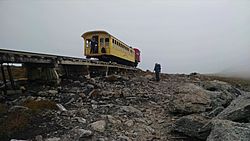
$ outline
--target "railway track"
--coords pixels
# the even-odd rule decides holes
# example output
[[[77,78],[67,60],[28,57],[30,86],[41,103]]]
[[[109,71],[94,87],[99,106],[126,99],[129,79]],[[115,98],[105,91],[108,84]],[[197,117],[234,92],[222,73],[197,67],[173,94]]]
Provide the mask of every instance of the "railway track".
[[[77,76],[83,75],[87,75],[91,77],[98,75],[107,75],[119,73],[125,73],[140,70],[131,66],[127,66],[111,62],[106,62],[95,60],[91,60],[82,58],[66,56],[39,53],[20,51],[14,50],[0,49],[0,54],[1,78],[4,85],[4,90],[6,94],[8,90],[17,88],[15,83],[16,79],[13,76],[11,68],[9,64],[14,63],[22,64],[22,68],[25,68],[26,72],[26,76],[27,80],[43,82],[47,83],[50,82],[56,83],[60,83],[60,78],[63,76],[72,76],[73,73]],[[9,83],[12,86],[8,86]]]
[[[133,70],[137,70],[138,69],[133,67],[110,62],[105,62],[97,60],[92,60],[81,58],[65,56],[48,54],[38,53],[29,52],[12,50],[2,49],[0,49],[0,62],[1,64],[6,63],[25,63],[40,64],[44,64],[63,65],[74,65],[91,66],[110,67],[118,68],[123,69]]]

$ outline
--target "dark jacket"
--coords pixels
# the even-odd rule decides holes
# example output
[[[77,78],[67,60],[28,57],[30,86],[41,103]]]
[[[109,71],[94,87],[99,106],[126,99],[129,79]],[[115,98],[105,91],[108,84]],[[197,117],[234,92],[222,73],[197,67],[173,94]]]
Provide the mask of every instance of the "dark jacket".
[[[159,64],[155,64],[154,71],[157,72],[161,72],[161,65]]]

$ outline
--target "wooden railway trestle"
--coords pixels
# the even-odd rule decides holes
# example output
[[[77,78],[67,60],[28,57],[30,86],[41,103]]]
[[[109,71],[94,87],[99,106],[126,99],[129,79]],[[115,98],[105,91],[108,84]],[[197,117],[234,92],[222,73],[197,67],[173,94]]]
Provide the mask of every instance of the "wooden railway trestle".
[[[9,64],[12,63],[17,63],[21,64],[26,70],[27,81],[42,81],[48,83],[49,82],[55,83],[59,83],[61,76],[68,77],[73,74],[76,75],[87,75],[91,77],[95,77],[97,75],[107,76],[107,75],[119,73],[124,73],[132,71],[137,71],[138,69],[128,66],[118,64],[109,62],[105,62],[96,60],[90,60],[82,58],[73,57],[56,55],[37,53],[28,52],[11,50],[0,49],[0,59],[1,75],[2,81],[4,85],[4,92],[6,93],[8,89],[12,89],[16,89],[14,78],[12,74],[11,68]],[[11,85],[11,88],[7,84],[9,81]],[[9,75],[6,75],[6,71],[7,73]]]

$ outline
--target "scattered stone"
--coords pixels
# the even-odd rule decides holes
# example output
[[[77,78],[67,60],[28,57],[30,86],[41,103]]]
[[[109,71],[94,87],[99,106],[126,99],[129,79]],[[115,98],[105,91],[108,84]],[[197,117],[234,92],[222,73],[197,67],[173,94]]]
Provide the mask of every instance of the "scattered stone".
[[[48,93],[53,96],[57,95],[58,93],[58,91],[56,90],[48,90]]]
[[[87,88],[90,89],[94,89],[95,86],[91,84],[87,84]]]
[[[87,109],[81,109],[77,111],[77,115],[80,116],[85,116],[89,114],[89,110]]]
[[[64,106],[60,104],[56,104],[56,105],[59,109],[61,111],[67,111],[65,107]]]
[[[70,104],[74,101],[76,100],[72,97],[66,104],[65,102],[65,105],[69,105]]]
[[[7,111],[10,112],[14,112],[21,111],[25,111],[29,110],[29,108],[24,106],[13,106]]]
[[[173,130],[177,132],[182,133],[188,136],[193,137],[204,140],[206,139],[210,132],[211,125],[210,123],[210,119],[208,119],[202,116],[198,115],[187,115],[189,116],[184,116],[180,118],[174,123]]]
[[[127,112],[128,114],[135,115],[139,117],[142,117],[143,115],[143,113],[139,110],[131,106],[122,106],[121,109],[121,111]]]
[[[129,120],[124,123],[124,124],[129,127],[133,126],[134,124],[133,120]]]
[[[143,128],[149,133],[150,133],[154,134],[155,132],[155,131],[152,127],[145,125],[143,125]]]
[[[212,126],[214,131],[210,133],[211,139],[224,137],[223,132],[232,136],[239,131],[243,138],[248,128],[248,123],[235,123],[240,124],[231,129],[231,124],[226,123],[221,129],[211,121],[221,118],[233,120],[239,122],[250,122],[248,99],[246,96],[250,97],[250,93],[239,91],[227,83],[214,81],[207,81],[202,74],[193,74],[189,75],[179,74],[161,74],[161,81],[156,83],[152,72],[142,72],[134,74],[128,71],[126,76],[113,75],[105,77],[99,76],[92,78],[87,78],[81,75],[77,76],[71,75],[67,78],[62,77],[62,82],[59,87],[49,86],[36,86],[28,87],[23,94],[17,97],[2,94],[5,98],[0,105],[0,129],[13,129],[13,131],[0,130],[0,136],[5,134],[9,141],[11,137],[22,137],[22,139],[41,141],[106,141],[157,140],[161,141],[166,140],[205,140],[209,134]],[[34,105],[32,103],[27,106],[27,101],[33,101],[37,103],[45,101],[50,101],[54,103],[55,108],[50,108],[33,110]],[[242,140],[237,138],[229,138],[231,139]],[[21,105],[26,107],[19,107],[16,105]],[[215,132],[220,129],[221,133]],[[241,95],[245,97],[240,99]],[[46,106],[49,103],[44,102]],[[6,125],[11,127],[6,128]],[[233,101],[232,104],[228,106]]]
[[[44,140],[46,141],[61,141],[61,138],[55,137],[51,138],[48,138]]]
[[[215,120],[212,122],[213,126],[211,132],[207,139],[207,141],[249,141],[250,137],[250,123],[238,123],[226,120]]]
[[[86,98],[86,94],[84,93],[79,93],[79,96],[83,98]]]
[[[154,77],[153,75],[149,74],[148,74],[144,76],[146,79],[152,80]]]
[[[113,124],[116,124],[117,122],[113,116],[109,115],[106,116],[109,122]]]
[[[106,127],[106,123],[105,120],[100,120],[95,122],[90,124],[89,126],[94,130],[100,132],[104,132]]]
[[[122,77],[118,75],[108,75],[110,76],[106,76],[106,81],[112,82],[116,81],[120,78]]]
[[[118,136],[118,141],[132,141],[129,137],[125,136]]]
[[[81,117],[76,117],[72,118],[74,119],[81,123],[85,124],[86,123],[86,119],[85,119]]]
[[[99,108],[98,107],[97,105],[93,104],[92,103],[92,108],[95,109]]]
[[[30,141],[28,140],[22,140],[12,139],[9,141]]]
[[[41,135],[37,135],[35,138],[36,141],[43,141],[43,137]]]
[[[80,85],[82,83],[79,81],[74,81],[73,83],[77,85]]]
[[[88,138],[91,138],[93,136],[93,132],[92,131],[79,128],[75,128],[71,130],[67,133],[68,134],[63,135],[61,140],[64,141],[71,141],[71,140],[73,141],[84,140]]]

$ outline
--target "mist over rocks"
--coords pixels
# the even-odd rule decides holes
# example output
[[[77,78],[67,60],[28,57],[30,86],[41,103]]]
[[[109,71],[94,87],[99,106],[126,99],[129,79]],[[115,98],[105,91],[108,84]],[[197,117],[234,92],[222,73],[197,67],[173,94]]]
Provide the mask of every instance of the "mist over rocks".
[[[223,132],[217,132],[217,130],[225,130],[227,134],[240,132],[242,127],[246,127],[241,135],[233,137],[237,140],[247,138],[249,130],[248,126],[249,118],[248,101],[249,93],[241,90],[235,86],[223,81],[213,80],[208,76],[200,74],[192,74],[188,75],[180,74],[161,74],[161,81],[156,83],[153,72],[144,72],[142,71],[124,75],[113,75],[105,77],[100,77],[88,78],[83,76],[79,77],[64,78],[58,87],[43,85],[28,87],[26,92],[20,96],[13,95],[0,103],[0,128],[1,130],[0,135],[3,140],[17,139],[41,141],[48,140],[79,140],[93,141],[100,140],[104,141],[117,140],[125,140],[129,141],[138,140],[157,140],[161,141],[198,140],[215,140],[220,136],[224,139]]]

